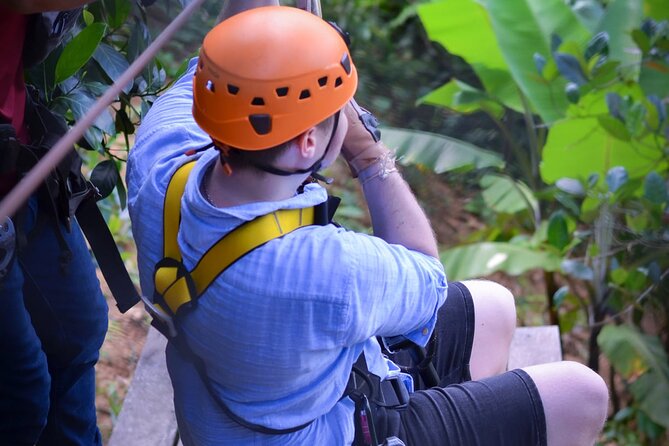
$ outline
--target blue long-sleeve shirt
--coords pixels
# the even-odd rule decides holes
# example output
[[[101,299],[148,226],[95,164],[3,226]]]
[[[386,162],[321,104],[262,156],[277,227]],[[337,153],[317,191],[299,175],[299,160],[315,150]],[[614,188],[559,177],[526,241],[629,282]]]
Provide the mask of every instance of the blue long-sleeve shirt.
[[[277,436],[259,434],[237,425],[220,410],[205,388],[193,366],[173,349],[168,348],[168,367],[175,391],[175,404],[181,435],[186,445],[348,445],[354,440],[353,403],[342,395],[353,363],[363,350],[370,370],[382,378],[399,372],[394,364],[383,357],[374,336],[404,335],[424,346],[434,327],[437,310],[445,298],[446,282],[442,266],[436,259],[377,238],[329,225],[305,227],[267,243],[237,261],[205,291],[196,309],[183,318],[180,328],[196,354],[204,359],[213,386],[232,411],[248,421],[274,428],[290,428],[315,419],[307,428],[292,434]],[[151,297],[153,266],[163,256],[162,211],[166,187],[174,171],[189,159],[183,152],[206,145],[211,139],[197,126],[192,117],[192,78],[197,60],[192,60],[186,75],[157,101],[143,121],[129,159],[127,178],[133,233],[137,246],[142,292]],[[217,209],[203,197],[199,186],[207,169],[218,159],[216,150],[202,151],[190,176],[182,201],[182,218],[178,238],[185,265],[191,269],[213,243],[244,222],[279,209],[312,207],[326,200],[326,192],[320,185],[308,185],[304,192],[281,202],[261,202]]]

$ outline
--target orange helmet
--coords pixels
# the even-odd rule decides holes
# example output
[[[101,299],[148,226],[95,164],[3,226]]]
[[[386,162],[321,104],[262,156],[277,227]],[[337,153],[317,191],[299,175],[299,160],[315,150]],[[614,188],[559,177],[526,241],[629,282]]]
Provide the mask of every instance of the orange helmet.
[[[274,147],[292,139],[336,113],[352,98],[357,87],[357,72],[352,62],[347,43],[337,29],[317,16],[296,8],[281,6],[271,6],[247,10],[226,20],[211,30],[204,39],[194,80],[194,97],[193,114],[196,122],[216,141],[235,148],[246,150],[260,150]]]

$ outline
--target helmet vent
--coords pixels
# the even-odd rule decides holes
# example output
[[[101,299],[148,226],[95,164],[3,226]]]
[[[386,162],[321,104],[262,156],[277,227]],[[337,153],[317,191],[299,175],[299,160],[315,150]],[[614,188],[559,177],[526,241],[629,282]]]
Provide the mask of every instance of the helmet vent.
[[[265,102],[263,98],[259,97],[255,97],[252,101],[251,105],[252,104],[254,106],[264,106],[265,104]]]
[[[278,97],[284,97],[288,95],[289,88],[287,87],[281,87],[276,89],[276,93]]]
[[[343,83],[343,81],[341,77],[337,77],[336,81],[335,82],[335,88],[336,88],[342,85]]]
[[[306,99],[311,97],[310,91],[308,89],[304,89],[300,94],[299,99],[302,100]]]
[[[236,86],[231,84],[227,84],[227,89],[229,94],[230,93],[232,95],[236,95],[239,91],[239,87]]]
[[[213,81],[209,80],[206,83],[206,87],[210,92],[215,93],[215,85]]]
[[[348,53],[344,53],[340,62],[345,71],[347,75],[351,75],[351,62]]]
[[[265,135],[271,132],[272,122],[270,114],[254,114],[249,116],[249,120],[253,128],[258,135]]]
[[[319,86],[322,87],[326,86],[326,85],[328,81],[328,77],[326,76],[324,76],[320,78],[319,77],[318,82]]]

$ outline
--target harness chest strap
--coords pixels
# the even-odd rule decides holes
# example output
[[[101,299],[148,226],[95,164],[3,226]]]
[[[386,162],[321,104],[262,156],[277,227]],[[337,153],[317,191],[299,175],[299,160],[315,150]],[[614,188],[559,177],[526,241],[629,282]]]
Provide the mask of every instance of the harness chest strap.
[[[163,251],[164,259],[155,266],[154,283],[159,306],[162,310],[175,315],[179,309],[200,297],[217,277],[237,260],[256,248],[272,240],[305,226],[317,224],[317,208],[279,210],[257,218],[240,226],[220,239],[205,253],[192,270],[188,271],[182,264],[182,258],[177,239],[181,214],[181,201],[188,177],[195,163],[189,162],[178,169],[171,179],[166,192],[164,207],[164,242]]]

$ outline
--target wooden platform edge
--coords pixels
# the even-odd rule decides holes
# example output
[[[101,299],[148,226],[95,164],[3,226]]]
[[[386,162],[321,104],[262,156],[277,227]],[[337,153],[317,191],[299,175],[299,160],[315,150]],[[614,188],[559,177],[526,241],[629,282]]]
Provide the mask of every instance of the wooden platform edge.
[[[177,428],[173,402],[173,391],[166,367],[165,358],[166,339],[151,326],[148,333],[147,338],[120,413],[107,446],[175,446],[177,439]]]
[[[536,327],[520,327],[516,328],[511,345],[508,366],[508,370],[546,363],[561,361],[562,355],[559,329],[558,326],[538,326]]]

